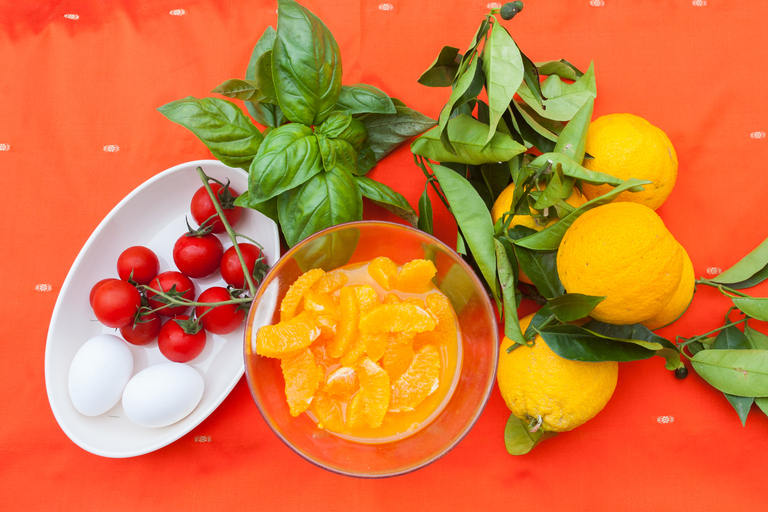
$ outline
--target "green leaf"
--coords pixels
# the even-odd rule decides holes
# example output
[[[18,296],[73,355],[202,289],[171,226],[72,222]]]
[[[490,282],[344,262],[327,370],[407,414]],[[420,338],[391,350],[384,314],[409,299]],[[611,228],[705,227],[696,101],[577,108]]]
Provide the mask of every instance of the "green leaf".
[[[428,193],[429,183],[426,183],[423,191],[420,197],[418,205],[418,217],[417,228],[429,234],[433,234],[433,214],[431,200]]]
[[[744,397],[732,395],[725,393],[723,394],[736,411],[740,419],[743,426],[745,426],[746,420],[752,405],[755,401],[755,397]]]
[[[486,142],[490,141],[494,134],[499,121],[511,102],[524,77],[523,61],[519,49],[505,27],[498,23],[494,23],[490,36],[486,42],[483,54],[483,70],[487,81],[486,86],[490,111],[490,128]]]
[[[680,364],[680,353],[678,347],[668,340],[656,334],[641,324],[619,325],[609,324],[592,320],[582,327],[595,334],[627,342],[638,344],[650,350],[654,350],[656,355],[664,358],[666,361],[665,367],[669,370],[675,370]]]
[[[549,61],[537,63],[538,70],[540,75],[557,75],[563,78],[576,81],[584,74],[570,63],[563,59],[557,61]]]
[[[750,344],[749,340],[745,334],[734,325],[731,325],[719,331],[712,346],[713,349],[749,349],[753,348]]]
[[[491,162],[481,165],[480,172],[483,180],[493,199],[494,201],[509,184],[510,180],[510,168],[508,162]]]
[[[430,87],[450,87],[458,71],[462,56],[458,53],[460,49],[448,46],[444,46],[435,60],[425,72],[418,78],[418,83]]]
[[[368,114],[360,118],[361,122],[365,125],[368,131],[368,140],[378,162],[395,149],[403,142],[428,130],[436,125],[436,121],[424,115],[417,111],[401,105],[396,105],[396,114]]]
[[[331,230],[307,242],[301,251],[294,253],[293,257],[303,273],[314,268],[321,268],[327,271],[331,271],[347,264],[357,248],[360,237],[360,230],[355,228],[337,230]]]
[[[768,397],[768,350],[736,350],[703,350],[695,354],[691,361],[694,368],[699,375],[711,385],[722,392],[737,396],[752,397]]]
[[[768,415],[768,398],[764,397],[758,397],[754,399],[754,402],[760,409],[764,414]]]
[[[768,239],[766,239],[748,254],[728,269],[709,281],[727,285],[732,288],[739,289],[755,285],[768,277]],[[759,275],[759,280],[753,282],[750,280]],[[746,281],[750,281],[747,286],[743,285]],[[733,286],[741,284],[742,286]]]
[[[607,297],[601,297],[575,293],[568,293],[547,301],[551,312],[561,321],[567,323],[587,317],[594,308]]]
[[[257,83],[254,81],[235,79],[231,79],[224,82],[212,90],[213,93],[220,94],[233,99],[243,100],[258,101],[264,100],[265,96],[259,88]]]
[[[358,156],[356,151],[349,143],[344,140],[338,139],[331,139],[317,134],[318,147],[322,158],[324,170],[330,170],[336,168],[348,173],[353,174],[357,171]]]
[[[553,432],[549,432],[539,429],[534,432],[530,432],[526,423],[512,414],[509,418],[505,426],[504,437],[505,446],[509,454],[514,455],[523,455],[528,453],[537,445],[542,441],[557,434]]]
[[[562,153],[569,157],[575,164],[581,164],[584,158],[585,152],[587,134],[592,116],[594,104],[594,98],[590,97],[566,125],[558,138],[553,152],[558,153]]]
[[[478,165],[494,162],[501,162],[510,160],[516,155],[524,152],[526,147],[514,141],[509,135],[497,132],[493,135],[489,144],[484,143],[488,139],[489,126],[482,123],[466,115],[460,115],[448,120],[448,132],[456,154],[451,153],[444,148],[439,136],[439,129],[435,127],[422,135],[411,144],[412,152],[438,162],[454,162]]]
[[[462,73],[458,78],[450,96],[448,101],[441,111],[438,121],[438,129],[441,141],[445,150],[450,153],[455,153],[450,138],[451,133],[448,130],[448,123],[453,116],[455,110],[465,105],[469,102],[475,100],[480,93],[485,82],[485,77],[483,74],[479,56],[475,56],[472,60],[467,70]]]
[[[565,232],[576,219],[585,212],[591,209],[608,203],[623,191],[648,182],[631,178],[604,195],[589,201],[555,223],[541,231],[524,238],[516,241],[515,245],[538,251],[550,251],[557,250]]]
[[[520,265],[521,270],[531,281],[541,295],[548,299],[553,299],[563,294],[564,290],[557,273],[556,256],[556,252],[545,252],[533,251],[520,247],[515,247],[515,254]]]
[[[553,151],[557,140],[557,135],[541,123],[527,111],[520,106],[519,102],[514,101],[510,103],[509,111],[516,124],[517,129],[527,145],[533,146],[543,153],[548,153]]]
[[[300,185],[322,170],[322,166],[318,140],[310,127],[295,123],[284,125],[273,130],[266,137],[259,153],[250,166],[249,175],[249,194],[252,201],[262,202]]]
[[[355,84],[351,85],[342,85],[338,101],[337,106],[346,109],[352,114],[378,113],[379,114],[396,114],[396,109],[394,103],[388,95],[379,89],[371,85],[365,84]]]
[[[596,335],[579,326],[569,324],[549,326],[540,329],[540,334],[550,348],[558,355],[569,360],[598,362],[603,361],[630,361],[648,359],[654,355],[655,351],[647,349],[637,344],[623,342]]]
[[[308,236],[329,227],[338,224],[362,219],[362,200],[361,193],[354,178],[345,172],[334,169],[327,172],[321,172],[313,176],[303,184],[280,195],[278,201],[278,211],[280,222],[287,244],[291,247]]]
[[[361,176],[365,175],[368,172],[376,165],[376,157],[367,140],[358,152],[357,168],[354,174]]]
[[[318,125],[329,115],[336,106],[341,90],[342,69],[339,48],[332,34],[321,20],[307,9],[292,0],[278,0],[278,21],[276,35],[272,51],[272,71],[278,102],[285,116],[291,121],[308,125]]]
[[[484,203],[469,183],[465,179],[446,167],[439,165],[433,165],[432,169],[450,205],[451,211],[468,246],[473,255],[482,274],[494,295],[498,297],[498,288],[496,278],[496,262],[494,242],[494,229],[490,214]]]
[[[530,165],[535,167],[544,165],[548,162],[561,165],[565,175],[596,185],[604,184],[608,184],[612,186],[617,186],[622,184],[623,180],[607,174],[589,170],[583,167],[566,154],[561,152],[553,152],[540,155],[533,160]]]
[[[494,238],[495,252],[496,261],[501,291],[503,307],[504,327],[504,335],[513,342],[519,344],[526,344],[522,334],[517,313],[516,294],[516,286],[517,282],[513,267],[510,263],[509,256],[505,247],[500,240]]]
[[[204,143],[215,157],[228,166],[248,169],[263,141],[262,133],[235,104],[227,100],[212,98],[201,98],[188,97],[159,107],[158,111],[170,120],[187,128]]]
[[[279,219],[277,209],[277,196],[263,202],[252,201],[247,190],[246,190],[235,199],[235,205],[256,210],[272,220],[277,224],[279,224]]]
[[[363,197],[365,197],[377,204],[394,213],[408,222],[411,226],[416,227],[418,223],[417,215],[415,211],[404,196],[385,184],[363,176],[357,176],[355,179]]]
[[[764,349],[768,350],[768,336],[763,333],[752,328],[748,325],[746,325],[744,330],[744,334],[747,338],[752,349]]]
[[[534,62],[524,54],[520,52],[523,64],[524,74],[524,80],[532,94],[540,103],[545,99],[542,92],[541,87],[540,74],[538,69]]]
[[[761,321],[768,321],[768,297],[732,297],[733,304],[746,315]]]
[[[252,53],[248,66],[246,70],[245,79],[251,81],[264,79],[265,72],[269,74],[269,82],[272,82],[271,67],[271,52],[277,32],[270,25],[264,32],[256,44]],[[282,125],[285,119],[278,105],[266,103],[246,101],[246,108],[256,121],[264,126],[275,127]],[[261,83],[262,89],[269,86],[270,95],[274,97],[274,83],[266,84]]]
[[[547,99],[543,101],[544,107],[540,106],[536,98],[531,92],[527,84],[523,84],[517,91],[520,96],[536,113],[545,118],[560,121],[569,121],[589,99],[596,97],[596,89],[594,71],[594,65],[590,64],[589,70],[573,84],[564,83],[557,75],[550,75],[542,84],[542,92]]]

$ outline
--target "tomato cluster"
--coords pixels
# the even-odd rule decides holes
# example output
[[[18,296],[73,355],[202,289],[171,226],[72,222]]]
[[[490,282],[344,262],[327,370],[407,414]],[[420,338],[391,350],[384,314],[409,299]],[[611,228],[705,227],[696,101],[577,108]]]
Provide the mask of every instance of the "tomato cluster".
[[[89,300],[96,318],[105,326],[118,329],[125,340],[135,345],[147,345],[157,339],[159,351],[168,359],[175,362],[188,362],[196,358],[204,349],[207,341],[207,332],[222,335],[235,331],[244,321],[250,302],[250,286],[234,244],[225,250],[221,240],[212,233],[225,231],[205,186],[198,188],[191,201],[189,210],[199,227],[194,229],[188,225],[188,232],[181,235],[173,246],[173,259],[176,269],[161,270],[159,259],[153,251],[143,245],[126,248],[117,259],[117,278],[112,277],[100,280],[91,288]],[[237,243],[252,283],[259,283],[266,270],[265,258],[259,246],[252,243]],[[215,182],[210,185],[230,226],[235,226],[241,217],[241,208],[234,206],[235,193],[226,185]],[[197,288],[194,280],[213,276],[218,271],[228,287],[212,286],[204,290],[196,298]]]

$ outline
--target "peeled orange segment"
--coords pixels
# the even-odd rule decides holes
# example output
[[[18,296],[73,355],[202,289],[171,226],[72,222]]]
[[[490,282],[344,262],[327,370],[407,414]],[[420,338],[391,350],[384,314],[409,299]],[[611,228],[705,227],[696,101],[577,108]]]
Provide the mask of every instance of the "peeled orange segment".
[[[354,368],[342,366],[332,371],[325,379],[324,390],[327,394],[347,400],[358,390],[360,386],[358,377]]]
[[[434,317],[426,310],[409,303],[385,304],[373,308],[368,312],[360,316],[359,328],[362,332],[371,333],[400,332],[421,332],[434,329],[436,324]]]
[[[370,359],[365,358],[361,364],[356,367],[361,386],[359,391],[355,394],[347,410],[347,423],[350,429],[356,429],[366,427],[377,428],[381,426],[385,415],[388,409],[391,395],[390,380],[386,372]]]
[[[328,352],[331,357],[340,358],[352,344],[357,334],[358,326],[358,305],[355,291],[350,287],[345,287],[340,289],[339,312],[339,320],[334,338],[328,344]]]
[[[297,310],[302,303],[303,296],[326,272],[322,269],[313,269],[301,275],[297,279],[289,288],[281,303],[281,321],[286,321],[292,319],[296,314]]]
[[[295,417],[307,410],[318,388],[319,382],[324,374],[316,363],[313,353],[307,348],[294,355],[281,359],[281,367],[285,382],[285,392],[291,415]]]
[[[380,304],[378,294],[372,286],[368,285],[360,285],[358,286],[354,286],[358,303],[360,313],[369,311],[371,308]]]
[[[431,344],[437,347],[458,342],[458,334],[455,319],[455,314],[451,304],[447,297],[441,293],[432,293],[426,296],[426,302],[428,310],[437,318],[437,324],[434,330],[416,334],[414,341],[414,349],[417,349],[426,344]]]
[[[312,316],[304,311],[290,320],[273,325],[262,326],[257,333],[256,348],[257,355],[280,358],[291,355],[296,352],[311,345],[314,340],[320,335],[321,330],[316,324]]]
[[[365,353],[372,361],[377,362],[383,357],[387,343],[388,337],[386,333],[362,333],[360,337],[364,346]]]
[[[392,382],[396,381],[401,375],[405,373],[412,363],[414,356],[414,351],[410,339],[390,334],[382,357],[380,363]]]
[[[392,392],[389,410],[393,412],[411,411],[437,389],[439,385],[439,378],[441,366],[439,353],[436,348],[430,345],[426,345],[414,354],[412,363],[405,372],[392,384]]]
[[[356,366],[365,353],[365,346],[359,331],[340,359],[341,366],[350,367]]]
[[[327,273],[321,276],[312,287],[312,290],[318,293],[330,295],[337,291],[348,282],[348,276],[343,272],[336,270]]]
[[[340,401],[319,390],[311,404],[310,410],[314,415],[318,423],[318,427],[327,430],[337,432],[343,431],[344,427],[342,408]]]
[[[318,315],[314,317],[316,325],[320,328],[320,334],[317,339],[318,342],[325,342],[332,339],[335,335],[338,321],[338,319],[329,315]]]
[[[382,301],[382,304],[399,304],[403,302],[403,301],[400,297],[400,296],[394,293],[390,293],[386,295]]]
[[[408,293],[425,293],[431,289],[432,285],[432,280],[437,272],[433,262],[429,260],[419,259],[414,259],[405,264],[400,270],[397,276],[396,287],[400,291]]]
[[[424,300],[418,297],[417,297],[412,296],[405,299],[404,302],[408,304],[411,304],[425,310],[427,310],[427,306]]]
[[[305,294],[303,298],[303,303],[304,311],[318,315],[325,315],[335,317],[338,315],[338,308],[335,300],[329,295],[322,293],[320,293],[310,289]]]
[[[397,265],[390,259],[386,257],[377,257],[372,260],[368,266],[368,272],[377,284],[387,291],[392,290],[395,286],[398,272]]]

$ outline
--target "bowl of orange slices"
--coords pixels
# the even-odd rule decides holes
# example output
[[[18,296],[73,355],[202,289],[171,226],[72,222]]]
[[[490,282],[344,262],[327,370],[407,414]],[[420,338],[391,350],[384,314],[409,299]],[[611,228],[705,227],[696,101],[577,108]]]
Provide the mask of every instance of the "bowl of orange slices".
[[[477,275],[456,252],[434,237],[405,225],[376,221],[343,223],[306,238],[283,255],[265,278],[251,306],[245,334],[245,372],[250,391],[264,419],[277,436],[303,458],[329,471],[350,476],[374,478],[408,473],[433,462],[457,445],[477,421],[493,389],[499,349],[497,322],[492,303]]]

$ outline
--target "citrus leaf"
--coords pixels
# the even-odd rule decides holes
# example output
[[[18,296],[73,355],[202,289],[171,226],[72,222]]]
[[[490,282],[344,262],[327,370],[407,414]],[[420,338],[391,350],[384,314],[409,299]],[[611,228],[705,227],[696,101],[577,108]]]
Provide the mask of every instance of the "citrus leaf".
[[[696,353],[691,360],[693,366],[697,373],[711,385],[722,392],[738,396],[753,397],[768,397],[768,351],[762,350],[748,349],[750,350],[703,350]]]
[[[542,166],[549,162],[553,164],[560,164],[565,175],[596,185],[604,184],[608,184],[612,186],[617,186],[622,184],[623,180],[607,174],[589,170],[579,164],[566,154],[561,152],[552,152],[540,155],[531,162],[530,166]]]
[[[768,349],[768,336],[761,332],[754,329],[747,325],[744,330],[744,334],[747,338],[749,340],[750,346],[749,348],[756,349]]]
[[[749,286],[736,287],[735,285],[749,280],[760,273],[761,280],[748,285],[753,286],[768,277],[768,239],[766,239],[754,249],[731,267],[709,281],[721,284],[725,284],[736,289],[745,288]]]
[[[438,162],[453,162],[477,165],[494,162],[502,162],[510,160],[516,155],[524,152],[526,148],[512,139],[509,135],[499,132],[493,135],[489,144],[484,144],[488,136],[489,126],[466,115],[460,115],[449,120],[447,129],[456,154],[452,153],[444,148],[440,138],[438,127],[433,128],[420,136],[411,145],[412,152]]]
[[[725,393],[723,394],[736,411],[740,419],[743,426],[745,426],[746,421],[752,405],[755,401],[755,397],[744,397],[732,395]]]
[[[483,70],[486,81],[486,87],[490,112],[490,128],[486,142],[490,141],[494,134],[500,119],[512,100],[516,91],[524,79],[524,69],[522,57],[516,44],[505,27],[498,23],[494,23],[490,36],[486,42],[483,52]]]
[[[557,273],[556,256],[556,252],[533,251],[520,247],[514,247],[515,254],[519,263],[521,271],[530,279],[541,295],[548,299],[552,299],[561,295],[565,292]]]
[[[633,343],[628,343],[599,336],[575,325],[566,324],[562,325],[547,326],[539,330],[540,334],[550,348],[561,357],[571,360],[596,362],[603,361],[630,361],[647,359],[654,356],[655,352]]]
[[[396,109],[394,103],[388,95],[379,89],[371,85],[365,84],[355,84],[351,85],[342,85],[337,104],[337,107],[341,107],[347,110],[352,114],[376,113],[381,114],[396,114]]]
[[[365,125],[368,131],[368,140],[378,162],[407,140],[424,132],[435,126],[435,120],[417,111],[396,103],[396,114],[367,114],[360,117],[360,121]]]
[[[768,398],[764,397],[758,397],[754,399],[754,402],[760,409],[764,414],[768,415]]]
[[[416,227],[418,223],[417,214],[404,196],[387,185],[369,178],[358,175],[355,179],[363,197],[365,197],[382,207],[394,213],[408,222],[411,226]]]
[[[563,59],[556,61],[548,61],[537,63],[538,70],[540,75],[556,75],[571,80],[577,80],[584,74],[570,63]]]
[[[732,301],[736,307],[746,315],[761,321],[768,321],[768,297],[732,297]]]
[[[447,167],[435,164],[432,169],[448,201],[453,215],[464,238],[472,253],[483,276],[494,296],[498,297],[498,289],[496,275],[496,260],[494,242],[494,231],[492,219],[486,205],[468,181]]]
[[[562,153],[569,157],[575,164],[581,164],[584,158],[587,134],[592,116],[594,104],[594,98],[589,97],[582,107],[579,109],[572,119],[568,122],[559,136],[553,152],[558,153]]]
[[[510,263],[509,257],[506,249],[500,240],[494,238],[496,261],[503,302],[504,332],[505,336],[515,343],[521,344],[525,344],[524,338],[520,328],[517,312],[516,296],[516,283],[517,279],[514,272],[514,268]]]
[[[719,331],[712,346],[713,349],[748,349],[753,348],[750,343],[746,335],[734,325],[731,325]]]
[[[505,426],[504,437],[505,447],[510,455],[523,455],[529,453],[538,443],[557,434],[553,432],[548,432],[541,429],[531,432],[528,429],[528,425],[513,414],[509,418]]]
[[[519,102],[513,100],[508,108],[516,125],[516,128],[526,144],[534,147],[543,153],[553,152],[557,139],[557,135],[540,123],[525,110],[521,108]]]
[[[427,183],[420,197],[418,205],[418,217],[417,228],[429,234],[433,234],[433,214],[431,200],[428,193],[429,184]]]
[[[417,81],[421,84],[430,87],[450,87],[458,71],[462,56],[458,53],[460,49],[448,46],[444,46],[435,60],[425,72],[421,75]]]
[[[516,92],[536,113],[545,118],[560,121],[567,121],[571,119],[589,98],[596,98],[596,89],[594,71],[594,65],[590,64],[588,71],[572,84],[565,83],[556,75],[550,75],[542,84],[542,93],[547,99],[543,101],[543,107],[539,105],[537,99],[525,83]]]
[[[602,302],[606,297],[601,297],[575,293],[567,293],[549,300],[548,305],[550,310],[557,318],[563,322],[570,322],[581,319],[588,316],[595,306]]]
[[[438,121],[438,130],[443,147],[447,152],[455,154],[456,150],[453,147],[450,139],[451,134],[448,130],[448,123],[454,114],[454,111],[465,105],[469,102],[477,98],[482,90],[485,80],[480,63],[482,59],[475,55],[468,67],[464,72],[460,74],[452,91],[448,101],[441,111]]]
[[[665,338],[660,336],[641,324],[619,325],[610,324],[592,320],[582,327],[596,334],[627,342],[639,344],[650,350],[654,350],[656,355],[664,358],[666,370],[675,370],[680,364],[680,352],[677,346]]]
[[[529,90],[536,99],[541,103],[545,98],[541,90],[541,83],[539,70],[534,62],[523,53],[520,52],[523,64],[524,76],[525,83],[527,84]]]

